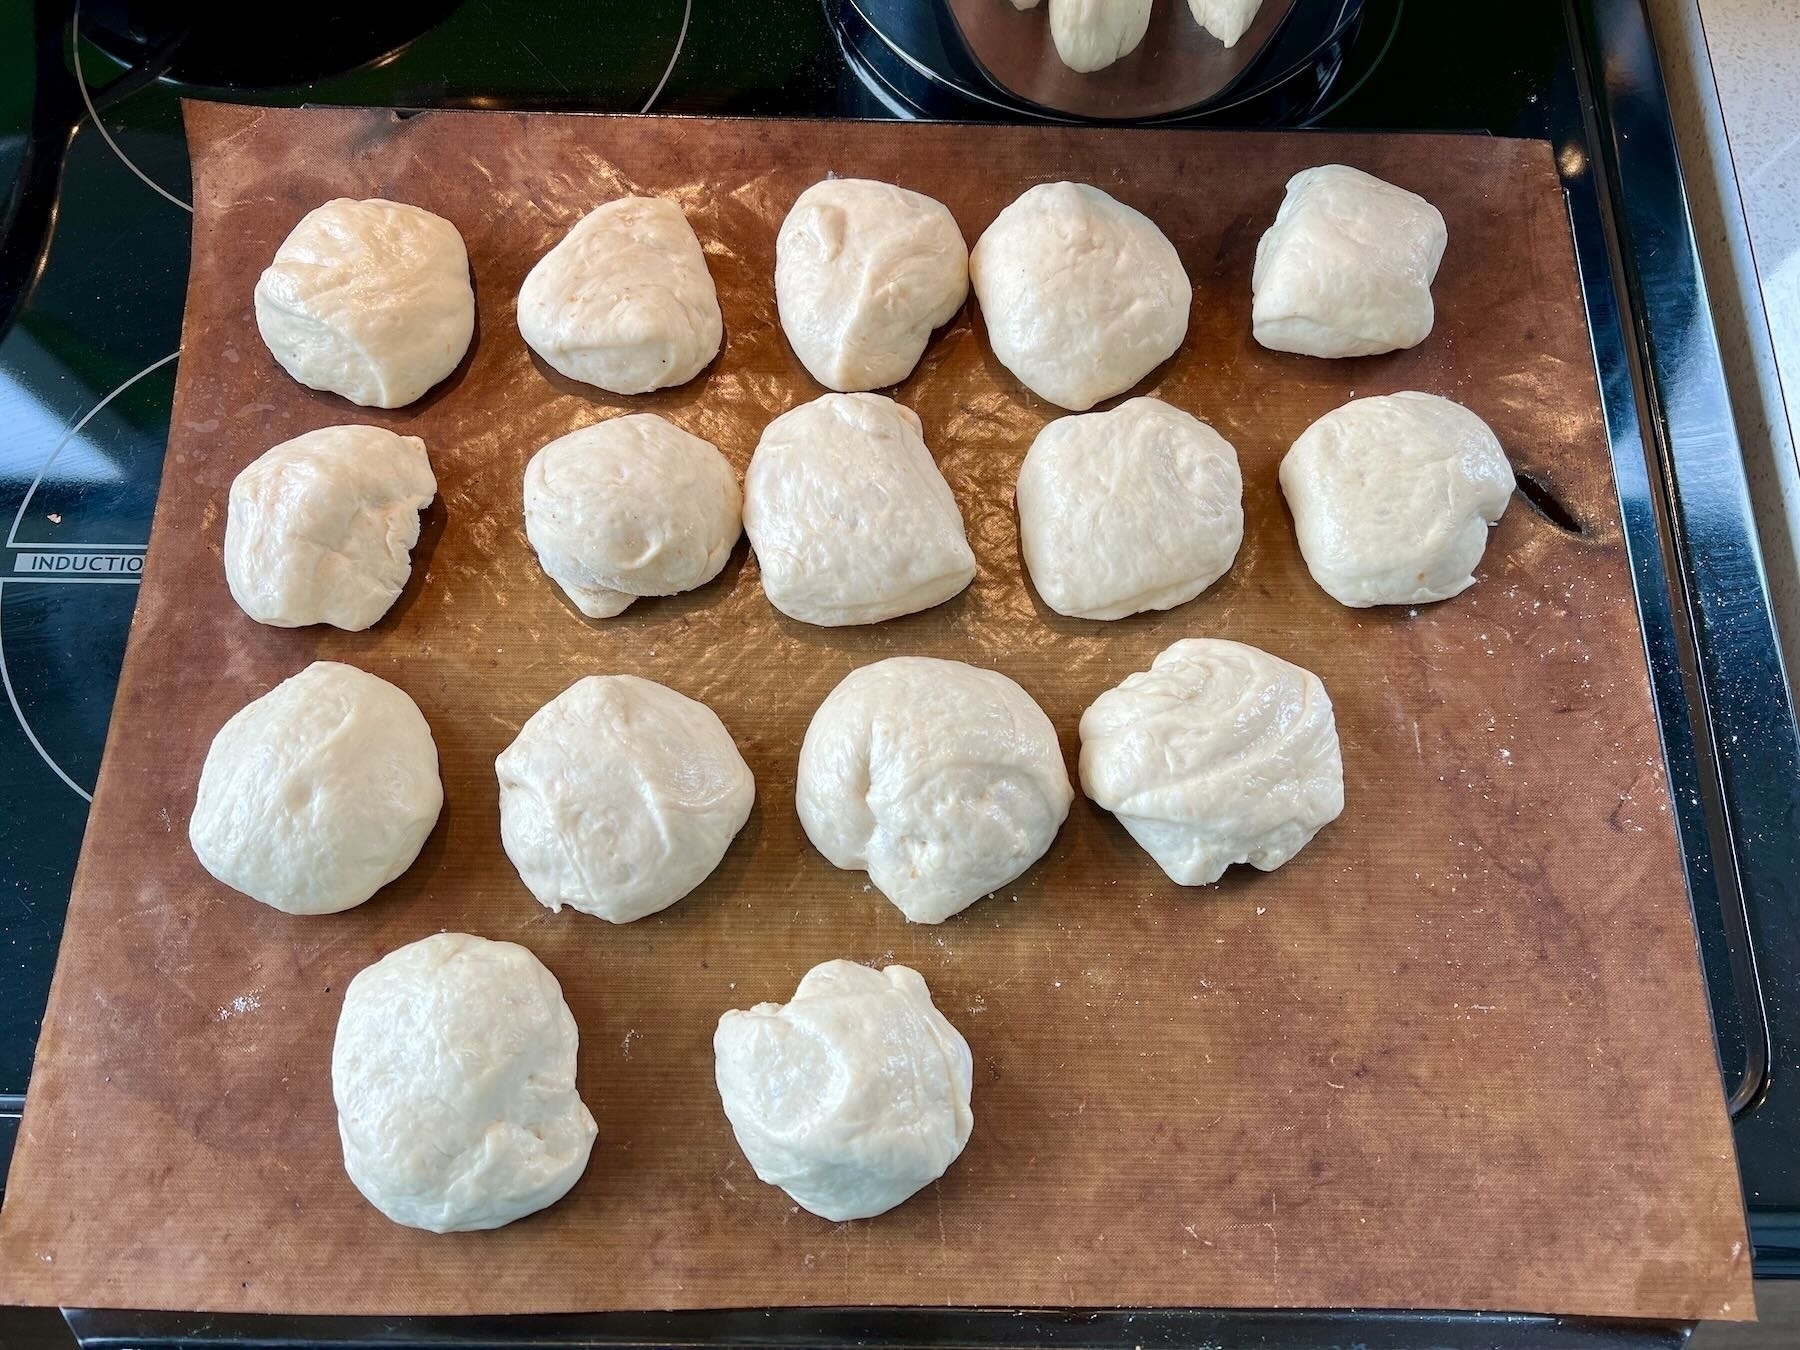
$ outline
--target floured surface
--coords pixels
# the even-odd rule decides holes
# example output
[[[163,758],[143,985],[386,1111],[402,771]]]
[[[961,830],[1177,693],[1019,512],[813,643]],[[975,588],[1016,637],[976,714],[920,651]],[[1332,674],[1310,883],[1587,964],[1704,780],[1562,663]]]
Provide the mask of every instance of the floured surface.
[[[1547,146],[1495,140],[1084,131],[263,110],[190,106],[197,181],[194,263],[168,465],[130,647],[0,1230],[0,1301],[318,1312],[447,1313],[814,1304],[1477,1307],[1673,1318],[1749,1314],[1749,1257],[1563,208]],[[817,630],[777,616],[740,548],[716,582],[586,623],[538,569],[522,532],[522,468],[540,444],[615,410],[653,410],[718,444],[741,472],[765,422],[818,393],[779,334],[771,282],[775,229],[799,190],[829,172],[889,179],[945,200],[970,240],[1029,182],[1086,178],[1152,215],[1175,242],[1197,287],[1184,349],[1141,387],[1211,422],[1241,455],[1247,538],[1231,572],[1190,605],[1104,625],[1060,618],[1038,604],[1022,572],[1010,495],[1019,462],[1050,409],[998,367],[965,309],[901,388],[959,499],[980,567],[972,588],[938,608],[869,629]],[[1044,863],[939,928],[910,927],[858,874],[835,872],[806,846],[792,804],[799,741],[818,701],[854,665],[909,652],[987,664],[1017,679],[1050,713],[1072,768],[1080,711],[1184,636],[1247,640],[1319,673],[1337,705],[1348,808],[1284,869],[1183,892],[1106,816],[1081,797]],[[502,1231],[440,1238],[388,1225],[343,1177],[328,1088],[331,1035],[347,979],[382,953],[444,927],[526,944],[560,979],[581,1030],[579,1087],[601,1128],[589,1170],[563,1203]],[[711,1031],[722,1010],[786,998],[812,964],[835,957],[916,967],[975,1054],[974,1137],[945,1179],[879,1220],[831,1226],[756,1182],[735,1148],[712,1082]],[[447,797],[443,818],[407,876],[349,914],[294,920],[217,886],[184,844],[195,779],[211,735],[233,711],[315,657],[351,661],[407,689],[434,728]],[[501,853],[493,759],[536,708],[584,674],[653,677],[716,709],[757,777],[757,806],[716,874],[671,910],[623,928],[537,906]],[[1308,579],[1275,478],[1280,454],[1314,418],[1352,396],[1411,388],[1465,400],[1587,528],[1564,534],[1515,498],[1468,593],[1437,607],[1351,612]],[[283,377],[254,334],[250,285],[288,228],[321,199],[382,194],[445,214],[468,240],[481,316],[475,352],[449,383],[412,410],[364,413]],[[365,419],[425,438],[440,484],[403,598],[367,633],[260,629],[230,604],[220,562],[227,485],[264,448],[314,426]],[[517,336],[512,300],[529,265],[595,202],[633,190],[679,199],[705,244],[726,317],[726,352],[689,386],[618,400],[545,374]],[[1249,337],[1250,256],[1291,172],[1326,159],[1351,163],[1428,195],[1450,222],[1434,336],[1415,352],[1328,363],[1258,350]]]

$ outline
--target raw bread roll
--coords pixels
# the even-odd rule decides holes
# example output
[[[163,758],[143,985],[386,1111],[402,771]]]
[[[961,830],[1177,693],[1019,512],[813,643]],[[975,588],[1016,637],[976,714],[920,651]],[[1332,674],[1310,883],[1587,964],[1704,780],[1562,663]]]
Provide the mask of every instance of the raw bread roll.
[[[1197,23],[1215,37],[1227,49],[1234,47],[1255,20],[1263,0],[1188,0],[1190,10]]]
[[[965,1040],[934,1006],[923,978],[910,968],[893,964],[879,971],[841,959],[815,966],[801,981],[787,1005],[768,1003],[722,1015],[714,1037],[716,1080],[727,1117],[742,1150],[760,1179],[782,1189],[807,1211],[835,1222],[868,1217],[890,1210],[942,1175],[961,1153],[972,1131],[972,1058]]]
[[[1073,411],[1082,411],[1131,387],[1177,351],[1187,331],[1192,288],[1174,247],[1151,220],[1092,186],[1064,182],[1034,186],[999,213],[971,253],[971,275],[996,357],[1034,393]]]
[[[566,377],[619,394],[636,394],[683,384],[701,372],[718,353],[724,334],[715,287],[696,235],[678,206],[660,198],[627,197],[602,205],[581,220],[530,270],[517,300],[518,325],[525,341],[547,364]]]
[[[711,875],[748,816],[755,797],[754,779],[725,727],[708,707],[659,684],[629,675],[585,677],[534,713],[498,760],[502,844],[529,890],[542,904],[559,913],[564,904],[615,923],[627,923],[671,906]]]
[[[1150,16],[1152,0],[1049,0],[1049,17],[1052,39],[1058,54],[1065,65],[1080,73],[1090,73],[1107,67],[1133,51],[1143,39]]]
[[[544,569],[588,618],[614,617],[640,597],[671,595],[703,585],[721,572],[741,530],[741,495],[732,466],[713,445],[650,413],[619,417],[570,433],[542,447],[528,463],[524,480],[525,532]]]
[[[1431,288],[1447,245],[1447,232],[1441,213],[1425,199],[1354,168],[1327,164],[1292,177],[1274,223],[1258,244],[1253,275],[1253,323],[1255,340],[1269,349],[1322,357],[1352,357],[1414,347],[1430,333],[1435,319]]]
[[[465,245],[452,223],[417,207],[390,201],[335,199],[307,214],[282,243],[254,289],[254,310],[259,332],[278,364],[307,387],[336,393],[359,405],[394,409],[413,402],[453,372],[468,349],[474,328],[475,309]]]
[[[1041,0],[1010,0],[1015,9],[1023,11],[1037,7]]]
[[[1207,424],[1154,398],[1135,398],[1108,412],[1066,417],[1049,423],[1036,438],[1021,467],[1016,493],[1023,553],[1035,588],[1048,606],[1066,616],[1112,621],[1144,610],[1166,610],[1191,600],[1225,574],[1235,557],[1243,536],[1242,483],[1235,449]]]
[[[367,629],[384,615],[405,586],[411,571],[410,553],[418,538],[420,513],[435,497],[436,484],[422,440],[371,426],[348,425],[315,430],[272,447],[240,472],[231,485],[223,553],[226,576],[233,598],[251,619],[274,626],[295,627],[321,623],[352,631]]]
[[[799,756],[796,799],[799,816],[811,843],[837,868],[866,871],[874,885],[912,922],[939,923],[1019,876],[1047,851],[1067,815],[1073,794],[1052,723],[1028,693],[1004,675],[951,660],[898,656],[853,671],[826,697],[809,725]]]
[[[913,371],[933,331],[955,316],[968,291],[968,254],[959,229],[948,208],[930,197],[885,183],[858,179],[830,179],[807,188],[792,206],[778,234],[775,285],[781,324],[797,356],[817,382],[839,391],[868,390],[900,383]]]
[[[395,1223],[442,1233],[496,1228],[555,1203],[581,1178],[597,1129],[575,1086],[578,1030],[554,976],[524,947],[459,933],[440,933],[399,948],[357,974],[346,990],[332,1054],[332,1087],[346,1172],[366,1199]]]
[[[1223,640],[1191,639],[1176,642],[1156,658],[1149,672],[1136,673],[1099,697],[1080,719],[1080,775],[1085,794],[1116,817],[1172,880],[1184,886],[1211,884],[1232,864],[1246,862],[1269,872],[1288,861],[1343,810],[1344,796],[1342,762],[1332,706],[1321,681],[1311,673],[1253,647]]]
[[[225,884],[288,914],[326,914],[357,906],[410,867],[435,823],[443,800],[436,750],[428,725],[411,698],[390,683],[353,667],[317,661],[238,711],[217,733],[204,760],[189,830],[190,843],[205,870]]]
[[[1316,582],[1340,603],[1354,607],[1431,602],[1453,597],[1474,584],[1473,572],[1485,550],[1489,528],[1501,518],[1517,483],[1507,458],[1495,434],[1476,414],[1449,400],[1424,393],[1406,392],[1354,401],[1320,418],[1299,437],[1283,461],[1278,475],[1295,521],[1301,551]]]
[[[770,603],[792,618],[824,627],[873,623],[936,606],[965,589],[977,569],[955,498],[927,449],[917,414],[885,397],[869,394],[829,394],[778,417],[765,429],[745,477],[744,522]]]

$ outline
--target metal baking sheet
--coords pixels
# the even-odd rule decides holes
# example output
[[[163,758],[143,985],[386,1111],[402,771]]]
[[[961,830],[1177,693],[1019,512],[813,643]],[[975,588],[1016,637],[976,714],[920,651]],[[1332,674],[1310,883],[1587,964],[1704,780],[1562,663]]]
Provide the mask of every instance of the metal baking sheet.
[[[1750,1260],[1562,198],[1548,145],[1486,138],[1235,134],[187,106],[197,212],[184,345],[165,476],[128,655],[0,1229],[0,1297],[71,1305],[324,1313],[432,1314],[788,1306],[1477,1308],[1674,1319],[1750,1314]],[[1237,446],[1245,473],[1246,542],[1230,575],[1189,606],[1106,625],[1047,612],[1023,575],[1010,496],[1019,461],[1051,409],[994,362],[973,306],[948,325],[896,397],[916,409],[963,510],[981,570],[968,592],[936,610],[868,629],[816,630],[776,615],[743,548],[714,584],[589,623],[540,574],[521,531],[523,463],[552,437],[625,409],[651,409],[716,442],[741,470],[768,419],[817,393],[778,330],[771,283],[775,227],[800,189],[831,172],[889,179],[944,199],[971,240],[1026,185],[1063,177],[1098,183],[1161,223],[1197,285],[1188,342],[1142,386],[1210,421]],[[812,709],[847,670],[897,652],[946,655],[1005,670],[1044,704],[1073,764],[1080,710],[1175,639],[1199,634],[1248,640],[1318,671],[1335,698],[1347,769],[1347,812],[1286,868],[1191,891],[1172,886],[1111,819],[1080,798],[1048,858],[1013,885],[939,928],[909,926],[858,874],[834,871],[807,846],[791,805],[795,756]],[[580,1086],[601,1127],[589,1171],[562,1204],[495,1233],[438,1237],[391,1226],[343,1177],[328,1086],[329,1048],[345,981],[384,951],[445,927],[525,942],[558,974],[582,1031]],[[825,1224],[754,1179],[735,1148],[712,1086],[710,1030],[723,1009],[786,996],[807,967],[827,957],[913,964],[974,1048],[975,1136],[943,1181],[876,1221]],[[655,677],[715,707],[758,777],[758,807],[714,878],[669,912],[622,928],[536,906],[500,851],[493,759],[532,711],[581,675],[617,670]],[[199,765],[214,731],[242,704],[318,657],[351,661],[408,689],[435,729],[448,804],[417,865],[363,908],[323,919],[286,918],[213,883],[184,841]],[[1438,606],[1350,612],[1306,576],[1275,479],[1280,456],[1306,424],[1349,397],[1410,388],[1457,397],[1492,423],[1540,505],[1515,500],[1469,593]],[[481,316],[471,357],[414,408],[367,413],[287,380],[256,338],[252,281],[304,211],[335,195],[398,197],[448,216],[468,241]],[[440,481],[403,600],[369,633],[258,628],[230,604],[219,562],[228,482],[267,445],[319,425],[365,419],[424,437]],[[703,239],[727,321],[724,355],[688,387],[625,400],[562,381],[529,357],[512,319],[524,272],[588,208],[627,191],[678,200]],[[1450,224],[1435,334],[1414,352],[1340,363],[1263,352],[1248,336],[1250,259],[1293,171],[1328,160],[1354,164],[1430,196]]]

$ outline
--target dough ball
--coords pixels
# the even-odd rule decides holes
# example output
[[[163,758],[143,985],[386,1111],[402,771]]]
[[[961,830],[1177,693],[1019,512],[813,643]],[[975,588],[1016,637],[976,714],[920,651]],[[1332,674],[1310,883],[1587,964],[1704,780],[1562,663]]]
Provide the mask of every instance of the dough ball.
[[[1473,571],[1483,556],[1490,527],[1502,517],[1515,487],[1515,477],[1498,439],[1478,416],[1454,402],[1429,394],[1407,392],[1353,401],[1319,419],[1300,436],[1283,461],[1278,476],[1296,524],[1300,549],[1316,582],[1338,602],[1353,607],[1432,602],[1455,596],[1474,584]]]
[[[1088,73],[1105,68],[1132,52],[1145,37],[1153,0],[1049,0],[1049,17],[1052,39],[1061,61],[1075,72]]]
[[[880,972],[842,959],[815,966],[801,981],[788,1005],[770,1003],[722,1014],[714,1038],[717,1086],[737,1141],[760,1180],[779,1187],[807,1211],[834,1222],[871,1217],[892,1209],[941,1176],[961,1153],[972,1131],[972,1058],[965,1040],[935,1007],[922,976],[908,967],[892,964]]]
[[[1430,333],[1435,319],[1431,288],[1448,241],[1440,212],[1423,198],[1351,167],[1327,164],[1292,177],[1274,223],[1258,244],[1253,275],[1253,324],[1255,340],[1269,349],[1328,358],[1370,355],[1416,346]]]
[[[1035,394],[1072,411],[1082,411],[1133,386],[1178,350],[1187,329],[1192,290],[1176,250],[1151,220],[1092,186],[1064,182],[1034,186],[1003,210],[981,237],[971,255],[971,274],[996,358]]]
[[[496,1228],[555,1203],[574,1185],[585,1169],[598,1130],[576,1089],[578,1030],[554,976],[525,947],[459,933],[439,933],[395,950],[353,977],[346,991],[332,1054],[332,1085],[346,1172],[363,1197],[395,1223],[442,1233]]]
[[[619,394],[636,394],[686,383],[703,370],[719,352],[723,336],[722,318],[714,285],[698,239],[679,207],[661,198],[628,197],[605,204],[587,215],[533,267],[522,285],[517,304],[518,325],[525,341],[548,365],[566,377]]]
[[[627,675],[585,677],[533,714],[498,760],[502,845],[537,901],[558,913],[564,904],[615,923],[626,923],[666,909],[711,875],[747,818],[755,797],[754,779],[726,728],[709,708],[657,683]]]
[[[846,677],[821,704],[807,729],[798,763],[796,802],[802,824],[813,845],[837,868],[866,871],[874,885],[912,922],[939,923],[1019,876],[1047,851],[1066,817],[1073,795],[1054,728],[1040,707],[1018,684],[998,673],[954,661],[898,656],[860,668]]]
[[[233,598],[251,619],[274,626],[295,627],[323,623],[354,632],[368,628],[384,615],[405,586],[411,571],[410,553],[419,535],[419,514],[435,497],[436,484],[422,440],[371,426],[348,425],[314,430],[271,448],[238,474],[230,489],[224,547],[225,572]]]
[[[1262,0],[1188,0],[1190,10],[1197,23],[1214,37],[1227,49],[1233,48],[1254,21],[1261,7]]]
[[[968,253],[959,229],[948,208],[930,197],[885,183],[858,179],[832,179],[810,186],[796,201],[783,223],[777,239],[775,282],[781,324],[795,352],[814,379],[829,388],[844,391],[868,390],[900,383],[914,370],[932,333],[955,315],[968,293]]]
[[[869,394],[829,394],[778,417],[765,429],[745,477],[744,522],[770,603],[793,619],[821,626],[868,624],[930,608],[962,592],[977,569],[956,501],[926,446],[917,414],[885,397]]]
[[[254,288],[254,310],[259,332],[275,359],[294,379],[311,388],[335,393],[359,405],[393,409],[413,402],[453,372],[466,353],[474,331],[475,307],[465,246],[457,229],[447,220],[417,207],[388,201],[336,199],[307,214],[287,237]]]
[[[443,800],[435,745],[428,725],[411,698],[392,684],[351,666],[321,660],[242,708],[216,733],[203,764],[188,837],[200,862],[216,880],[291,915],[333,913],[359,905],[410,867],[435,823]]]
[[[734,470],[715,446],[650,413],[615,418],[565,435],[540,449],[528,463],[524,481],[525,532],[544,569],[586,616],[597,618],[615,617],[640,597],[670,595],[706,584],[721,572],[741,530],[741,496]]]
[[[1023,11],[1032,9],[1037,7],[1041,0],[1010,0],[1015,9]]]
[[[1192,600],[1224,574],[1233,562],[1243,536],[1242,483],[1235,448],[1205,423],[1154,398],[1135,398],[1108,412],[1065,417],[1047,425],[1035,440],[1022,465],[1016,491],[1023,552],[1035,588],[1048,606],[1066,616],[1112,621],[1144,610],[1165,610]]]
[[[1211,884],[1232,864],[1246,862],[1270,872],[1289,860],[1343,810],[1344,796],[1342,763],[1332,704],[1316,675],[1253,647],[1224,640],[1190,639],[1175,643],[1156,658],[1149,672],[1136,673],[1099,697],[1080,719],[1080,775],[1085,794],[1116,817],[1173,881],[1188,886]]]

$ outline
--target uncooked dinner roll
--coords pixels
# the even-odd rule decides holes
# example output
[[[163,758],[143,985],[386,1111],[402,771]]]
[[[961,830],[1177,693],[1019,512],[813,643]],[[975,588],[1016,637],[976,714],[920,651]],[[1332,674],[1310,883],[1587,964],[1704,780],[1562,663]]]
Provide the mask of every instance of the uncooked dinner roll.
[[[837,391],[861,391],[897,384],[913,371],[934,329],[948,322],[960,308],[968,291],[968,254],[960,231],[948,208],[930,197],[882,182],[856,179],[830,179],[805,189],[785,218],[777,239],[775,285],[781,323],[791,346],[814,379]]]
[[[659,198],[628,197],[605,204],[587,215],[533,267],[522,285],[516,308],[523,339],[547,364],[566,377],[619,394],[636,394],[683,384],[702,371],[718,353],[723,337],[722,315],[701,245],[679,207]]]
[[[354,976],[346,990],[332,1054],[332,1087],[346,1172],[366,1199],[395,1223],[442,1233],[496,1228],[555,1203],[581,1178],[598,1130],[575,1087],[578,1032],[555,977],[524,947],[459,933],[440,933],[399,948]]]
[[[336,199],[308,213],[285,239],[254,289],[254,310],[259,332],[278,363],[302,385],[338,394],[363,407],[397,408],[413,402],[453,372],[468,349],[474,328],[475,306],[464,242],[453,224],[419,207],[382,200]]]
[[[1047,851],[1067,815],[1073,795],[1053,725],[1030,695],[1005,675],[954,661],[898,656],[860,668],[844,678],[818,708],[806,732],[798,763],[796,802],[801,821],[812,844],[837,868],[867,871],[872,883],[912,922],[939,923],[1019,876]]]
[[[1230,569],[1243,536],[1242,485],[1235,448],[1205,423],[1158,400],[1137,397],[1108,412],[1065,417],[1048,424],[1036,438],[1021,467],[1016,492],[1023,551],[1033,584],[1047,605],[1066,616],[1110,620],[1146,610],[1164,610],[1193,599]]]
[[[1053,43],[1062,62],[1076,72],[1091,73],[1111,65],[1134,50],[1142,40],[1147,29],[1153,0],[1049,0],[1049,19]]]
[[[780,416],[766,427],[745,477],[744,522],[770,603],[794,619],[826,627],[873,623],[935,606],[965,589],[977,570],[955,498],[926,447],[919,418],[910,410],[878,394],[829,394]]]
[[[1247,862],[1267,872],[1287,862],[1342,811],[1344,800],[1342,762],[1332,706],[1321,681],[1311,673],[1254,647],[1222,640],[1188,638],[1158,655],[1149,672],[1136,673],[1099,697],[1080,719],[1080,775],[1085,794],[1116,817],[1173,881],[1188,886],[1211,884],[1232,864]]]
[[[333,662],[316,662],[240,710],[216,733],[202,768],[188,837],[200,862],[217,880],[266,904],[292,914],[329,914],[359,905],[410,867],[436,821],[443,800],[436,750],[428,725],[411,698],[392,684],[356,668]]]
[[[1081,411],[1130,388],[1178,350],[1187,329],[1192,290],[1176,250],[1151,220],[1092,186],[1064,182],[1034,186],[998,214],[971,253],[971,275],[996,357],[1033,392],[1072,411]]]
[[[631,922],[674,904],[710,875],[745,822],[755,798],[754,781],[729,733],[711,709],[660,684],[629,675],[585,677],[534,713],[498,760],[502,844],[529,890],[544,906],[559,912],[564,904],[615,923]]]
[[[597,618],[615,617],[640,597],[670,595],[704,585],[721,571],[741,530],[741,497],[734,470],[715,446],[650,413],[617,417],[566,435],[541,448],[528,463],[523,484],[526,534],[544,569],[586,616]]]
[[[238,474],[230,489],[223,554],[231,595],[250,618],[272,626],[293,627],[322,623],[355,632],[379,621],[403,589],[411,572],[410,553],[419,536],[419,514],[435,496],[436,486],[423,441],[376,427],[351,425],[318,429],[272,447]]]
[[[1254,21],[1263,0],[1188,0],[1190,10],[1196,21],[1228,49],[1234,47]]]
[[[1255,340],[1269,349],[1322,357],[1355,357],[1414,347],[1430,333],[1435,319],[1431,289],[1448,241],[1442,214],[1424,198],[1353,168],[1327,164],[1292,177],[1275,221],[1258,245],[1253,275],[1253,323]]]
[[[779,1187],[805,1210],[834,1222],[871,1217],[890,1210],[942,1175],[963,1151],[972,1130],[972,1058],[965,1040],[934,1006],[923,978],[910,968],[893,964],[880,971],[837,959],[815,967],[804,976],[787,1005],[768,1003],[722,1014],[714,1037],[716,1082],[736,1139],[760,1180]]]
[[[1295,520],[1301,551],[1316,582],[1339,602],[1352,607],[1433,602],[1454,596],[1471,586],[1492,525],[1501,519],[1515,487],[1515,476],[1496,436],[1478,416],[1452,401],[1428,394],[1408,392],[1353,401],[1319,419],[1301,435],[1282,462],[1279,478]]]

